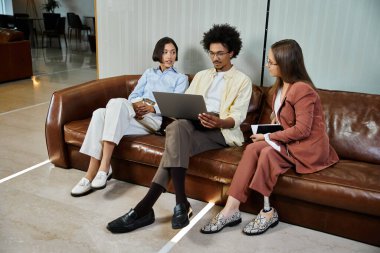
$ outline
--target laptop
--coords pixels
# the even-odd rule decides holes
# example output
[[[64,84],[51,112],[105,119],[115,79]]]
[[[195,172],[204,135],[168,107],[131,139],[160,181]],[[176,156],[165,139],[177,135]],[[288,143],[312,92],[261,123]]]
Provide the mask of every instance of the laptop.
[[[152,92],[160,109],[162,116],[170,117],[179,119],[198,120],[198,114],[202,113],[207,112],[206,104],[202,95],[198,95],[177,93],[157,92]]]

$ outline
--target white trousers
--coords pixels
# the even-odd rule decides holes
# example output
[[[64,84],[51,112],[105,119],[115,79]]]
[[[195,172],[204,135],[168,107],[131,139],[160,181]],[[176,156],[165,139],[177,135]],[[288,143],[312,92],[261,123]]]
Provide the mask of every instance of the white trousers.
[[[142,135],[152,133],[156,131],[160,128],[162,121],[162,117],[154,113],[147,113],[142,120],[136,120],[134,110],[131,102],[124,98],[117,98],[115,99],[111,99],[107,104],[106,108],[100,108],[94,111],[83,143],[80,152],[95,158],[100,161],[102,157],[103,141],[114,142],[117,146],[124,135]]]

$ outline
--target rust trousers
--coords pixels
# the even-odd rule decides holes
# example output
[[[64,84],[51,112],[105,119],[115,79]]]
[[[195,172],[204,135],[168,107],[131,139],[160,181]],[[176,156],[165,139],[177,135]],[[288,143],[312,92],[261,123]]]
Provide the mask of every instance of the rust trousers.
[[[251,189],[256,190],[264,196],[269,197],[277,181],[279,175],[284,173],[289,169],[293,167],[295,163],[293,158],[287,154],[285,145],[281,145],[281,151],[279,152],[274,149],[264,141],[261,141],[249,144],[246,148],[235,172],[231,185],[227,194],[235,198],[243,203],[247,200]]]

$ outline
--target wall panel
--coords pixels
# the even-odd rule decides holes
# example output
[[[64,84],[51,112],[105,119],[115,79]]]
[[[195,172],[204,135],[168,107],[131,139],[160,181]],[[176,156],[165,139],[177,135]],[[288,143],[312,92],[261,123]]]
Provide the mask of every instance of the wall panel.
[[[321,88],[330,89],[362,92],[380,94],[380,66],[379,62],[380,34],[380,0],[321,0],[317,1],[309,0],[271,0],[271,4],[268,37],[268,46],[281,39],[288,38],[296,39],[302,47],[305,59],[306,66],[311,77],[316,86]],[[264,73],[264,85],[272,84],[274,79],[269,76],[268,72]]]
[[[193,73],[212,66],[206,54],[199,43],[203,34],[215,23],[229,23],[237,27],[243,39],[243,51],[233,63],[244,72],[249,75],[254,83],[259,84],[260,79],[264,32],[267,0],[154,0],[97,0],[98,31],[98,69],[100,78],[125,74],[141,73],[150,66],[157,66],[150,60],[155,42],[163,36],[173,37],[179,45],[179,62],[175,65],[182,73]],[[317,87],[331,89],[373,93],[380,94],[380,66],[379,61],[380,51],[380,0],[271,0],[267,48],[276,41],[286,38],[296,39],[303,49],[307,69]],[[264,85],[268,86],[274,81],[264,70]]]
[[[233,1],[225,0],[159,0],[155,1],[145,0],[106,0],[97,2],[99,66],[98,66],[100,78],[125,74],[131,74],[142,73],[146,68],[158,65],[151,60],[151,55],[155,44],[160,37],[169,36],[175,39],[179,47],[179,60],[176,66],[183,73],[195,73],[202,69],[212,67],[209,58],[200,45],[203,33],[216,23],[228,23],[237,27],[243,40],[243,48],[239,56],[233,61],[236,66],[250,76],[255,84],[260,82],[260,69],[265,20],[266,0],[237,0]]]

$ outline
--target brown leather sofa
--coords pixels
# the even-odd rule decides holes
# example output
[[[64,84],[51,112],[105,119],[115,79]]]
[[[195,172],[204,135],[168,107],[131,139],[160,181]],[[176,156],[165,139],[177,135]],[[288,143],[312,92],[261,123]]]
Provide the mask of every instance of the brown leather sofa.
[[[380,95],[373,95],[339,91],[319,90],[325,112],[327,129],[332,144],[342,160],[334,166],[316,173],[307,175],[300,175],[291,170],[280,177],[271,198],[271,203],[278,209],[281,221],[380,246]],[[55,92],[52,96],[46,122],[46,138],[49,156],[52,163],[59,167],[86,170],[89,158],[78,152],[84,138],[93,111],[100,107],[104,107],[110,98],[126,97],[137,82],[139,75],[129,75],[97,80]],[[227,190],[245,147],[231,147],[225,149],[209,151],[192,157],[186,180],[186,190],[189,197],[205,201],[212,201],[218,204],[225,203]],[[115,150],[112,161],[114,178],[137,184],[148,186],[158,166],[164,147],[164,137],[154,134],[142,136],[125,136]],[[247,138],[250,134],[250,123],[264,123],[269,121],[271,98],[268,94],[268,89],[254,86],[249,112],[242,128]],[[254,192],[242,209],[246,211],[257,213],[262,206],[262,197]]]
[[[31,54],[30,43],[28,40],[24,40],[24,36],[22,32],[15,30],[10,29],[0,28],[0,54],[1,58],[0,77],[0,83],[3,82],[27,78],[31,77],[33,75]]]

